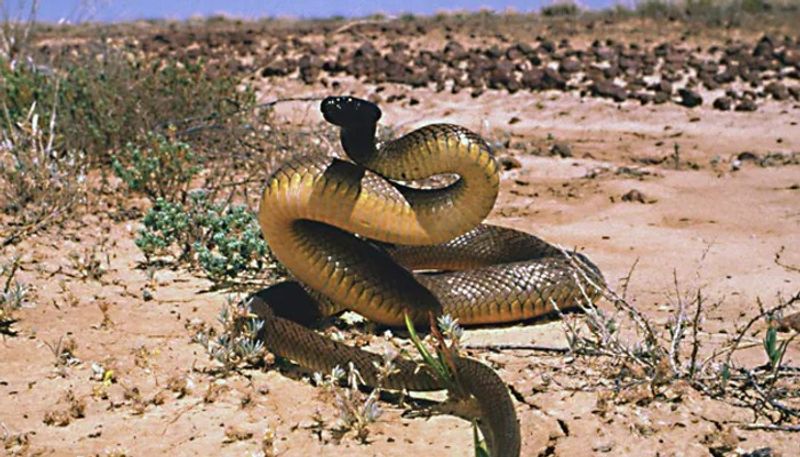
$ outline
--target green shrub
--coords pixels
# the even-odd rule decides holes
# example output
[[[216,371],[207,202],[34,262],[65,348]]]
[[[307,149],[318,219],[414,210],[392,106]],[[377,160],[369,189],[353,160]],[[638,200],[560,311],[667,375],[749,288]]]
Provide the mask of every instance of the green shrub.
[[[53,103],[56,90],[55,80],[53,76],[42,71],[28,62],[13,63],[0,58],[0,99],[2,103],[2,107],[12,124],[25,119],[31,107],[37,105],[40,116],[48,119],[50,115],[48,107]]]
[[[140,144],[129,143],[117,154],[112,158],[112,167],[116,175],[122,179],[131,191],[145,193],[151,200],[162,199],[183,201],[187,189],[192,179],[200,170],[197,156],[187,144],[157,133],[147,133]]]
[[[221,204],[209,201],[206,192],[199,191],[191,194],[186,205],[157,198],[155,205],[144,218],[144,227],[135,241],[149,261],[156,256],[170,256],[181,262],[186,262],[200,267],[209,279],[218,283],[230,282],[239,278],[252,278],[265,271],[274,277],[284,274],[272,256],[262,236],[255,215],[243,206]]]
[[[264,261],[268,254],[267,246],[263,238],[254,214],[242,206],[236,206],[225,208],[219,205],[211,205],[197,222],[208,232],[204,242],[195,242],[193,246],[198,256],[198,260],[202,268],[210,278],[220,280],[236,278],[241,272],[259,272],[264,266]]]
[[[541,15],[547,17],[572,16],[577,16],[580,12],[579,7],[574,3],[569,1],[565,2],[558,2],[548,6],[542,7],[541,11]]]
[[[85,152],[91,163],[107,164],[113,154],[130,142],[152,131],[164,132],[171,124],[177,127],[179,136],[201,150],[228,149],[237,136],[230,133],[249,123],[250,109],[255,103],[254,93],[248,89],[240,90],[238,79],[231,75],[210,75],[203,61],[195,62],[168,61],[139,59],[131,54],[103,45],[89,48],[76,56],[61,59],[56,67],[46,67],[27,62],[13,64],[0,58],[0,98],[13,121],[23,118],[34,101],[39,105],[51,104],[56,93],[61,110],[58,132],[63,149]],[[40,114],[49,118],[49,111]]]
[[[149,262],[152,257],[168,255],[173,255],[175,246],[180,247],[180,253],[174,256],[179,260],[185,259],[190,252],[192,235],[189,230],[191,221],[190,215],[181,204],[167,201],[163,199],[157,199],[154,206],[145,216],[143,222],[145,228],[139,231],[139,235],[135,240],[135,244],[142,250]]]

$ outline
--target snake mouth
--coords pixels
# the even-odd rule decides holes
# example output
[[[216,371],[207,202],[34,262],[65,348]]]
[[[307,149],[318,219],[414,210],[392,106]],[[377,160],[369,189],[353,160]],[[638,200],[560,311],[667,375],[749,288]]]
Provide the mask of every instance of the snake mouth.
[[[376,124],[381,117],[382,113],[378,106],[368,101],[349,96],[331,96],[324,99],[321,103],[321,111],[326,121],[343,128],[352,128]]]

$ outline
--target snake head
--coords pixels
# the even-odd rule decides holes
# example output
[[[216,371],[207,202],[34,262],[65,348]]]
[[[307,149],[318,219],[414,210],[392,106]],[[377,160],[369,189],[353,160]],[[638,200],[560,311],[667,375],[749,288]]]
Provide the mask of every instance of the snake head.
[[[368,101],[348,96],[332,96],[324,99],[321,103],[321,111],[326,121],[343,128],[354,128],[368,126],[374,126],[380,118],[382,113],[378,106]]]

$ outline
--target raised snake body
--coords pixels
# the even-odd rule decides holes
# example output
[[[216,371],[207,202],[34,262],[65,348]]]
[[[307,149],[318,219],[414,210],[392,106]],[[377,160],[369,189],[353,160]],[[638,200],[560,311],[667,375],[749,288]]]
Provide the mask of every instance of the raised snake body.
[[[378,147],[375,142],[375,129],[381,113],[375,104],[349,97],[330,97],[321,102],[324,118],[340,127],[342,146],[352,162],[331,158],[302,157],[283,164],[268,180],[261,202],[259,220],[264,236],[275,255],[303,285],[328,299],[314,302],[297,284],[285,283],[254,295],[253,310],[266,320],[262,335],[269,350],[313,370],[326,370],[352,362],[369,385],[378,382],[375,364],[381,357],[331,341],[286,318],[309,320],[292,309],[304,301],[317,318],[347,309],[356,311],[373,321],[390,326],[402,326],[406,312],[417,325],[427,323],[429,313],[450,315],[467,325],[521,321],[551,312],[553,302],[562,309],[572,308],[582,293],[579,284],[583,281],[567,255],[539,238],[511,229],[481,224],[494,205],[499,186],[499,170],[490,148],[480,137],[461,127],[447,124],[428,125]],[[504,383],[489,366],[468,358],[457,358],[455,365],[461,388],[475,397],[481,409],[484,433],[493,457],[514,457],[520,454],[520,435],[514,407]],[[445,386],[410,361],[395,361],[397,372],[383,381],[382,387],[415,390],[439,390]],[[397,184],[396,180],[409,181],[446,173],[456,174],[458,179],[443,188],[422,190]],[[586,267],[583,274],[600,284],[603,275],[585,257],[575,254]],[[437,274],[418,274],[413,270],[437,270]]]

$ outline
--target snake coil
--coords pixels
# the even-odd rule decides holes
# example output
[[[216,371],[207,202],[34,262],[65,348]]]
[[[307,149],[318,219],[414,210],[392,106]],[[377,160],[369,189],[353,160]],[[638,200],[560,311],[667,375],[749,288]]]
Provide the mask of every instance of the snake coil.
[[[499,190],[499,168],[486,141],[463,127],[447,124],[428,125],[378,146],[374,134],[382,112],[375,104],[350,97],[327,97],[320,106],[325,119],[341,128],[341,144],[351,161],[307,156],[285,162],[268,180],[260,203],[259,220],[264,236],[275,255],[303,286],[291,280],[254,294],[250,308],[266,321],[261,336],[270,350],[309,369],[323,371],[353,363],[367,384],[376,385],[381,357],[325,338],[304,326],[347,309],[356,311],[373,321],[390,326],[401,326],[406,312],[417,325],[427,323],[429,313],[449,314],[465,325],[515,322],[551,313],[554,303],[561,309],[571,308],[587,289],[580,284],[586,277],[599,284],[603,281],[600,271],[581,254],[571,254],[585,266],[584,276],[576,274],[574,263],[559,249],[534,236],[511,229],[481,223],[493,207]],[[460,357],[454,363],[462,389],[475,397],[481,410],[481,426],[493,457],[517,457],[520,452],[520,434],[514,406],[505,384],[491,368],[470,358]],[[396,372],[381,383],[384,388],[419,390],[443,390],[442,383],[411,361],[395,361]],[[456,181],[437,189],[422,189],[398,183],[447,173],[457,175]],[[306,290],[325,298],[316,300]]]

